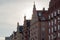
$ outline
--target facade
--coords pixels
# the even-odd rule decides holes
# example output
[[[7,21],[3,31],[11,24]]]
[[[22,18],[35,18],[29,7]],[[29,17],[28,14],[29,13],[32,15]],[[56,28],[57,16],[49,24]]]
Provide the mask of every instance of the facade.
[[[14,34],[10,35],[10,40],[13,40],[13,35]]]
[[[13,33],[10,37],[6,37],[5,40],[56,40],[60,40],[60,0],[52,0],[48,3],[50,3],[49,6],[48,10],[44,10],[46,9],[44,7],[43,10],[36,10],[35,3],[33,6],[33,12],[32,19],[30,20],[26,20],[26,15],[24,18],[24,22],[23,26],[20,26],[18,22],[17,25],[17,30],[18,31],[14,32]],[[10,38],[11,39],[9,39],[9,38]]]
[[[49,22],[48,20],[49,25],[48,28],[49,32],[48,30],[49,33],[48,34],[49,40],[60,40],[60,0],[51,0],[49,6],[48,12],[48,16]]]
[[[23,36],[24,40],[29,40],[30,38],[30,20],[26,20],[26,15],[24,18],[24,25],[23,30],[23,34],[24,38]]]
[[[47,36],[48,30],[47,32],[48,28],[47,30],[48,24],[47,20],[48,22],[47,17],[48,19],[47,14],[47,9],[46,11],[44,7],[43,10],[36,10],[35,4],[34,3],[33,12],[32,19],[31,19],[30,32],[30,40],[48,40],[48,34]]]
[[[17,32],[14,31],[13,34],[13,40],[17,40]]]
[[[9,40],[23,40],[23,26],[19,25],[19,21],[17,24],[17,31],[16,32],[14,31],[12,35],[11,35]],[[6,37],[5,40],[6,40],[10,37]]]
[[[17,40],[23,40],[23,26],[19,25],[19,21],[17,24]]]

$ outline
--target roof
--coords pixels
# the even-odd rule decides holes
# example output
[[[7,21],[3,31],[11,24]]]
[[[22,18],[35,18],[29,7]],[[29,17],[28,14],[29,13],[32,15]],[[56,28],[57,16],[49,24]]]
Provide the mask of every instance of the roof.
[[[47,20],[47,15],[48,17],[47,10],[37,10],[37,15],[39,20],[46,18],[44,19]]]

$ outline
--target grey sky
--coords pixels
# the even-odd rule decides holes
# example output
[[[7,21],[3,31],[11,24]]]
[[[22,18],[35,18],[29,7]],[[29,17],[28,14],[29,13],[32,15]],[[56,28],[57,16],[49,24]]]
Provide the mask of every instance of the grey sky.
[[[47,10],[49,5],[47,4],[49,4],[49,0],[4,0],[0,0],[0,39],[2,39],[6,36],[8,36],[12,34],[14,30],[15,32],[16,30],[16,23],[19,22],[21,26],[23,23],[23,18],[25,14],[27,17],[27,19],[30,19],[32,14],[33,5],[34,3],[33,2],[35,1],[36,7],[38,10],[44,9],[43,8],[44,6]]]

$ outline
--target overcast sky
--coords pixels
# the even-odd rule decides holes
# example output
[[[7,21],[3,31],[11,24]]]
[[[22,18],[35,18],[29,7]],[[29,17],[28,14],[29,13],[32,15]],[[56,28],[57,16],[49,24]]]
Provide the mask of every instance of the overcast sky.
[[[16,30],[17,25],[16,27],[17,23],[18,22],[19,22],[21,26],[23,23],[24,15],[26,15],[28,20],[29,18],[30,20],[32,13],[34,1],[35,1],[37,11],[38,10],[42,10],[44,6],[46,9],[47,10],[49,6],[49,2],[50,0],[0,0],[0,40],[4,40],[5,35],[6,36],[10,36],[13,32],[13,31],[17,31]]]

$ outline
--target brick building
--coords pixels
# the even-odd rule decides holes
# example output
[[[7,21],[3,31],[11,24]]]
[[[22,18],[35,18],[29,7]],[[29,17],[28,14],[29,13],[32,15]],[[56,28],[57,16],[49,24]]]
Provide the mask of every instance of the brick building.
[[[19,21],[17,24],[17,31],[15,33],[15,30],[11,36],[10,34],[10,40],[23,40],[23,26],[19,25]]]
[[[48,28],[49,32],[48,30],[49,34],[48,32],[49,40],[60,40],[60,0],[51,0],[49,6],[48,12],[48,16],[49,22],[48,20],[49,25]]]
[[[23,40],[23,26],[18,24],[20,23],[18,21],[17,26],[17,40]]]
[[[26,16],[24,16],[24,23],[23,32],[23,36],[24,40],[29,40],[30,38],[30,20],[26,20]]]
[[[18,22],[17,25],[17,32],[14,32],[12,36],[11,35],[11,40],[60,40],[60,0],[50,0],[49,5],[48,11],[47,9],[46,11],[44,7],[43,10],[36,10],[35,3],[33,6],[33,12],[32,19],[30,20],[26,20],[26,15],[24,18],[24,22],[23,26],[20,26]],[[23,27],[23,28],[22,29],[22,27]]]
[[[44,7],[43,10],[36,10],[35,4],[34,3],[33,12],[32,19],[31,19],[30,32],[30,40],[48,40],[48,28],[47,28],[48,26],[48,22],[47,17],[48,19],[47,15],[48,17],[47,13],[47,9],[46,11]]]

